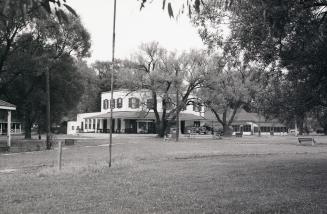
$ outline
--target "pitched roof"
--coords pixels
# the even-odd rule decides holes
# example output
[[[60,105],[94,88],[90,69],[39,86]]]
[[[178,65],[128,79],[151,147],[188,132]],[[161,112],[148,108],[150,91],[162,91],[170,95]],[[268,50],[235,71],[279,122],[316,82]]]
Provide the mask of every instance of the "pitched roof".
[[[152,112],[132,111],[115,111],[117,112],[113,112],[113,118],[128,119],[146,119],[155,120],[155,114]],[[180,120],[205,120],[205,118],[203,117],[188,113],[180,113]],[[106,118],[110,118],[110,112],[106,113],[104,113],[93,116],[87,117],[84,119]]]
[[[0,100],[0,109],[12,110],[16,110],[16,106],[12,104],[2,100]]]
[[[240,109],[236,114],[234,119],[233,124],[241,124],[245,122],[250,122],[259,123],[263,125],[275,124],[275,125],[277,124],[281,126],[284,126],[276,119],[268,120],[262,115],[257,114],[259,113],[251,113],[247,112],[243,109]],[[215,121],[217,120],[215,116],[211,111],[207,111],[206,113],[205,111],[205,118],[210,121]],[[228,117],[230,117],[230,114],[228,114]]]

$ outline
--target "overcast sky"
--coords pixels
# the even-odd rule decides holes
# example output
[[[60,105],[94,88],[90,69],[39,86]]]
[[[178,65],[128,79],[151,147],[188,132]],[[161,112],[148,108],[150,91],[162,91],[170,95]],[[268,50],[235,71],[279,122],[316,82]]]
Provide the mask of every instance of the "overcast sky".
[[[170,50],[178,50],[176,51],[188,50],[191,48],[202,48],[203,44],[197,32],[196,28],[192,26],[189,19],[186,14],[180,17],[177,21],[168,17],[167,10],[162,10],[162,0],[155,0],[151,3],[147,4],[145,8],[140,11],[140,2],[136,0],[117,0],[116,35],[116,58],[129,58],[137,49],[142,42],[158,41],[160,45]],[[91,35],[92,45],[92,57],[87,61],[92,62],[96,60],[111,60],[112,52],[112,34],[113,12],[113,0],[70,0],[66,2],[72,6],[81,17],[83,23]],[[175,9],[179,7],[175,5]]]

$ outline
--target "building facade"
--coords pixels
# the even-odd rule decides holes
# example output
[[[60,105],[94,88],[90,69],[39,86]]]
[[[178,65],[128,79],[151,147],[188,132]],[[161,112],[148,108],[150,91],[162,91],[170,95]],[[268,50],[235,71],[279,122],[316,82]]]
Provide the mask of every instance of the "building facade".
[[[244,135],[259,135],[259,131],[263,135],[287,135],[288,131],[286,126],[282,124],[276,119],[270,120],[261,115],[257,113],[249,113],[242,109],[239,109],[235,116],[235,117],[231,126],[233,130],[233,136],[237,133],[241,133]],[[206,125],[215,127],[217,129],[222,129],[222,127],[217,121],[213,113],[208,110],[205,114],[206,121]]]
[[[86,132],[101,133],[108,133],[112,127],[114,133],[156,133],[155,122],[155,115],[151,107],[153,104],[151,93],[149,90],[142,90],[131,92],[128,90],[117,90],[113,92],[113,100],[111,101],[111,92],[103,92],[101,95],[101,112],[83,113],[77,115],[76,121],[68,121],[67,126],[67,134],[88,133]],[[195,103],[191,105],[187,105],[185,109],[180,114],[180,128],[181,133],[184,133],[188,127],[191,127],[204,125],[204,113],[205,109],[201,106]],[[157,104],[157,108],[160,115],[162,112],[162,98],[158,95]],[[113,121],[110,125],[110,108],[113,108]]]

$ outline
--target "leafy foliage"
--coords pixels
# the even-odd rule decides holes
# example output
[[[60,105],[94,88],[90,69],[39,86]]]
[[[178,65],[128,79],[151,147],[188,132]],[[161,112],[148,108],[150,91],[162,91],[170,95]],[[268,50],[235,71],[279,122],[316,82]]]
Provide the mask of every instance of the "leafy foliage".
[[[46,18],[52,14],[54,14],[60,23],[69,21],[66,11],[75,16],[76,17],[78,16],[74,9],[66,3],[66,0],[1,0],[1,6],[0,17],[9,17],[7,16],[13,12],[16,17],[20,17],[24,19],[29,17],[32,14],[38,14],[38,17]]]
[[[191,95],[194,91],[200,87],[204,80],[204,75],[206,71],[206,58],[203,52],[194,50],[178,55],[174,52],[170,52],[160,47],[156,41],[148,44],[142,44],[139,51],[134,58],[134,66],[130,69],[126,69],[121,75],[120,79],[123,80],[125,86],[132,91],[142,89],[147,89],[151,91],[151,95],[153,102],[153,108],[156,118],[157,133],[162,137],[164,134],[168,126],[168,118],[175,118],[177,113],[182,110],[185,106],[194,101]],[[158,103],[162,103],[162,114],[159,114]],[[177,106],[176,94],[178,94],[180,98]]]
[[[49,71],[50,75],[52,112],[52,122],[60,122],[63,116],[75,106],[82,94],[84,89],[82,83],[83,76],[77,70],[74,57],[79,58],[88,56],[90,45],[90,36],[77,17],[68,15],[69,22],[59,23],[52,14],[41,19],[31,15],[28,22],[19,15],[13,12],[11,18],[3,21],[0,30],[1,43],[0,45],[1,55],[0,74],[1,92],[0,96],[6,96],[8,100],[17,105],[19,114],[24,121],[25,133],[25,138],[30,138],[31,129],[32,125],[36,123],[40,125],[44,125],[45,105],[45,79],[44,75],[45,71]]]
[[[228,50],[222,54],[217,54],[213,55],[208,66],[210,71],[206,77],[206,80],[204,86],[200,91],[200,96],[206,105],[216,117],[217,121],[223,126],[225,136],[231,134],[230,127],[238,110],[252,101],[258,91],[260,91],[261,87],[258,77],[260,71],[260,67],[254,63],[245,63],[243,57],[242,52],[238,51],[233,53]]]

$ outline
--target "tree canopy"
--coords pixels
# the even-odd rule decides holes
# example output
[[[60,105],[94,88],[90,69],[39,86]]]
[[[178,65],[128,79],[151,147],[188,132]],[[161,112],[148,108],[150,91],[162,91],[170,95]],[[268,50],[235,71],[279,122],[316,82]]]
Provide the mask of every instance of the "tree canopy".
[[[0,20],[0,55],[0,95],[18,106],[17,110],[21,118],[24,122],[25,132],[25,138],[31,138],[31,126],[36,123],[40,125],[44,125],[45,105],[45,72],[50,71],[52,113],[53,117],[52,122],[59,122],[64,115],[75,106],[82,94],[84,89],[82,83],[83,76],[79,73],[75,64],[76,59],[85,57],[89,55],[90,41],[90,37],[77,16],[67,14],[68,22],[60,23],[56,17],[51,14],[44,17],[38,17],[38,13],[31,13],[23,17],[11,7],[5,11],[8,16]]]

